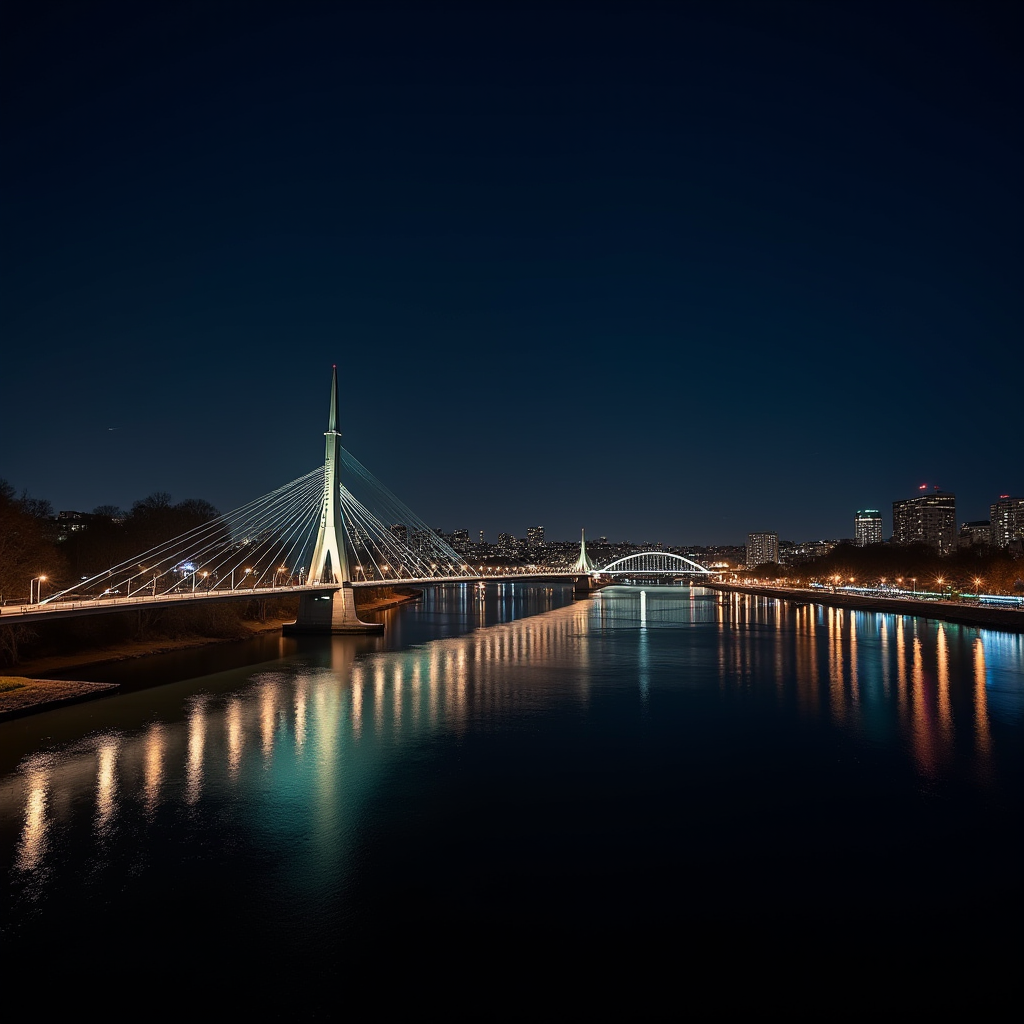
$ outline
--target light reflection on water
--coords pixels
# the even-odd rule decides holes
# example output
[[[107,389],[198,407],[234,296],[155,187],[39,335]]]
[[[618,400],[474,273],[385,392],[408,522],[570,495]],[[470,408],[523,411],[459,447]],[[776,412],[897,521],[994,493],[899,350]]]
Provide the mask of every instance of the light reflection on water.
[[[84,737],[34,754],[0,781],[0,834],[8,877],[23,880],[22,904],[43,905],[56,878],[118,862],[118,843],[146,843],[146,830],[162,820],[161,842],[187,821],[218,830],[227,806],[246,843],[292,859],[286,891],[306,893],[308,914],[340,883],[323,865],[359,845],[359,828],[398,759],[414,755],[428,765],[435,750],[485,735],[523,736],[522,745],[502,746],[504,757],[531,758],[531,737],[551,717],[569,734],[615,709],[601,757],[614,757],[619,746],[643,752],[656,742],[644,729],[687,730],[708,704],[679,701],[685,696],[729,707],[800,745],[811,734],[834,746],[832,730],[868,758],[873,748],[889,758],[906,758],[923,781],[956,777],[959,785],[980,789],[999,780],[1007,743],[1018,751],[1008,771],[1018,770],[1024,694],[1024,639],[891,614],[874,614],[733,594],[612,588],[593,598],[532,614],[523,589],[508,594],[495,624],[476,629],[482,602],[472,594],[449,592],[408,614],[439,617],[443,632],[470,631],[398,649],[367,651],[349,638],[335,637],[255,671],[238,670],[237,682],[221,689],[215,676],[199,679],[174,707],[161,705],[159,690],[149,691],[160,717],[133,728],[95,728],[123,697],[93,705]],[[574,763],[578,786],[586,787],[588,764]],[[81,836],[81,816],[91,819],[91,840]],[[756,751],[742,771],[762,771]],[[414,636],[415,621],[397,625]]]

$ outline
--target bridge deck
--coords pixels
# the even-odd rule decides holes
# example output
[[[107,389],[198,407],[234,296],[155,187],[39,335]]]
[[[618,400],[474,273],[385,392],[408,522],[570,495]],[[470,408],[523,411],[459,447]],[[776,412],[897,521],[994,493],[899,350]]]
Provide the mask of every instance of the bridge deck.
[[[340,585],[308,584],[299,586],[260,587],[229,590],[191,591],[175,594],[148,595],[142,594],[123,597],[88,599],[65,599],[37,604],[7,605],[0,609],[0,624],[13,624],[21,622],[154,608],[189,606],[198,602],[230,600],[249,600],[313,592],[323,592],[340,589]],[[548,580],[570,580],[575,574],[566,572],[511,574],[505,576],[417,577],[352,582],[352,587],[360,589],[399,586],[416,586],[466,584],[477,584],[483,582],[524,582]]]

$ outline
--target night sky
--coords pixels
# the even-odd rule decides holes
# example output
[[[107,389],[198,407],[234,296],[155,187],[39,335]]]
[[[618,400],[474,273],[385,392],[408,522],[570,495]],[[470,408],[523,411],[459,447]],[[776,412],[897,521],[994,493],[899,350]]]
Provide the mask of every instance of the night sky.
[[[60,509],[130,504],[156,490],[233,508],[300,475],[321,462],[333,362],[341,373],[343,444],[432,526],[521,535],[540,524],[552,539],[592,536],[679,544],[744,543],[747,531],[774,530],[787,540],[851,536],[857,508],[881,508],[888,537],[892,499],[914,496],[922,483],[956,492],[958,520],[984,519],[998,494],[1023,494],[1024,279],[1022,6],[1018,3],[697,3],[659,6],[355,11],[327,3],[2,3],[1,478]]]

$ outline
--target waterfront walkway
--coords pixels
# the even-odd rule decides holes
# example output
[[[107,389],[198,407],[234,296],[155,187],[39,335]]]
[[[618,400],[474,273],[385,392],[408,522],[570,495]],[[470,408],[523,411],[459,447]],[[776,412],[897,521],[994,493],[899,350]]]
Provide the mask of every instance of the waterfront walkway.
[[[711,589],[784,599],[799,604],[815,603],[867,611],[890,613],[934,619],[965,625],[1011,632],[1024,632],[1024,609],[992,607],[968,601],[926,600],[909,596],[870,596],[820,588],[785,587],[774,585],[716,583],[702,583]]]

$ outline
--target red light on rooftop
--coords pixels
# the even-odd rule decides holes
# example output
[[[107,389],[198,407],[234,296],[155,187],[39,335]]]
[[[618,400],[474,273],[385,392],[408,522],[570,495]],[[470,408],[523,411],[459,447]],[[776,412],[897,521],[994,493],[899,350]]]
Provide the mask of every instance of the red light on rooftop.
[[[1000,495],[1000,499],[1007,498],[1010,496],[1008,494],[1002,494],[1004,495]]]
[[[927,489],[927,484],[923,484],[919,486],[919,489]]]

